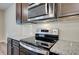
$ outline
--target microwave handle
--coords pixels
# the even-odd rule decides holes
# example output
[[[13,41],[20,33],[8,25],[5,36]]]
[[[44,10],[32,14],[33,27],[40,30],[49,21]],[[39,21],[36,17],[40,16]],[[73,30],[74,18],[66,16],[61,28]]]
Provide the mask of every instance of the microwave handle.
[[[49,4],[47,2],[45,5],[46,14],[49,14]]]

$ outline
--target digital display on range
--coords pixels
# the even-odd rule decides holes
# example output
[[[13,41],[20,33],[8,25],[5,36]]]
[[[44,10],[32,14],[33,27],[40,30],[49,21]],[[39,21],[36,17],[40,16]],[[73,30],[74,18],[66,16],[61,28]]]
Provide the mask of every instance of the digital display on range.
[[[41,30],[41,32],[49,32],[49,30]]]

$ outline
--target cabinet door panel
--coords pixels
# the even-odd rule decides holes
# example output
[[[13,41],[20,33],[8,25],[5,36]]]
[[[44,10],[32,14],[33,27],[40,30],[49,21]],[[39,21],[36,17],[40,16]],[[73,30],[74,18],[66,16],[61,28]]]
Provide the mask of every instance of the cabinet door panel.
[[[25,23],[27,21],[28,17],[28,3],[22,3],[22,22]]]
[[[11,38],[8,38],[7,41],[7,53],[8,55],[12,55],[12,43],[11,45],[12,41]]]
[[[16,22],[18,23],[22,23],[21,18],[21,3],[16,3]]]
[[[16,39],[13,39],[12,44],[18,47],[19,47],[19,41],[15,40]]]
[[[79,3],[62,3],[58,4],[58,15],[61,16],[67,16],[72,15],[79,14]]]
[[[18,41],[14,39],[12,40],[12,44],[13,50],[12,51],[13,55],[19,55],[19,41]]]
[[[19,25],[20,24],[27,22],[28,16],[27,17],[28,13],[28,3],[16,3],[16,21]]]
[[[7,46],[7,53],[8,55],[12,55],[12,47],[8,45]]]
[[[19,55],[19,47],[18,47],[14,45],[13,46],[13,55]]]

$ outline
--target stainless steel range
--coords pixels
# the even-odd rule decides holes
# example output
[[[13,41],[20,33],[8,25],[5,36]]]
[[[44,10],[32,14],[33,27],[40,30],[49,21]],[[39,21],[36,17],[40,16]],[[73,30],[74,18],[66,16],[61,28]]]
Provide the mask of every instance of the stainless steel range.
[[[35,41],[37,45],[47,48],[51,48],[58,40],[59,38],[57,37],[59,37],[58,33],[58,29],[54,28],[53,30],[43,29],[37,30],[37,31],[35,35],[36,40]]]
[[[52,53],[50,53],[50,49],[58,40],[58,35],[59,37],[58,33],[58,29],[49,30],[47,29],[40,29],[42,30],[38,30],[35,34],[35,36],[28,38],[27,38],[20,40],[20,55],[48,55]]]

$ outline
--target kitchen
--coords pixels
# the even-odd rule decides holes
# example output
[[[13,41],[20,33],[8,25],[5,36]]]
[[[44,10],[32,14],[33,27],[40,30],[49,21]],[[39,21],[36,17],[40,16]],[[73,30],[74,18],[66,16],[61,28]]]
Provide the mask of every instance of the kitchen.
[[[79,15],[79,10],[78,8],[79,4],[77,3],[65,3],[61,4],[63,3],[58,4],[56,3],[57,4],[51,3],[47,4],[43,3],[44,4],[39,3],[39,4],[30,3],[29,6],[31,7],[28,7],[28,3],[16,3],[18,4],[13,3],[15,4],[10,4],[6,9],[4,13],[4,17],[3,17],[5,21],[4,20],[5,26],[4,24],[5,30],[4,29],[5,34],[4,32],[5,37],[2,38],[4,38],[3,40],[7,45],[7,50],[6,54],[11,55],[37,55],[41,54],[54,55],[77,55],[79,54],[78,50],[79,52],[79,39],[78,41],[79,37],[78,35],[79,33],[79,17],[78,13]],[[34,11],[36,12],[33,12]],[[30,16],[27,16],[28,15]],[[44,39],[46,40],[43,40]]]

